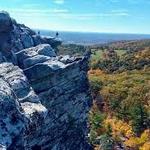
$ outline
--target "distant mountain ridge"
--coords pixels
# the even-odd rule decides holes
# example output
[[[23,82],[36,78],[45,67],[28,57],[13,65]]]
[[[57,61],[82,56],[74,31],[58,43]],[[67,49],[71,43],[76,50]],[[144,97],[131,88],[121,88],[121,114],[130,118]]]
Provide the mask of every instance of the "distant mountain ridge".
[[[137,40],[146,39],[150,39],[150,35],[146,34],[123,34],[115,33],[93,33],[77,32],[73,32],[59,31],[59,37],[62,38],[65,44],[67,43],[70,44],[82,44],[86,45],[101,44],[111,42],[126,40]],[[38,29],[40,30],[35,30],[36,32],[40,31],[40,34],[46,36],[55,36],[56,32],[54,31],[46,30],[42,30]]]

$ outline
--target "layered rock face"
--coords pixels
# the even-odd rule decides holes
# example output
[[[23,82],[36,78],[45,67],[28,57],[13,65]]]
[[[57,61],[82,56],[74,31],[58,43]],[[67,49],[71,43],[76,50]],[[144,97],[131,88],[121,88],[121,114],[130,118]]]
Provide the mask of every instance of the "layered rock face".
[[[88,66],[88,56],[84,56],[79,58],[66,56],[57,56],[55,52],[55,48],[62,43],[59,39],[49,38],[38,36],[35,32],[23,25],[17,24],[16,21],[10,18],[9,14],[0,11],[0,111],[0,149],[6,150],[88,150],[92,149],[88,143],[87,137],[88,131],[87,124],[88,112],[92,104],[87,76]]]

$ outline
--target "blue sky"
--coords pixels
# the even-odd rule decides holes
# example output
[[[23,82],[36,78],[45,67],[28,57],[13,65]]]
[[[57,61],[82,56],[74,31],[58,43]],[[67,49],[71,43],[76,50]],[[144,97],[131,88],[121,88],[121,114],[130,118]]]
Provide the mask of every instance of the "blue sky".
[[[0,0],[0,10],[4,10],[9,12],[11,16],[15,18],[18,22],[23,23],[32,28],[56,30],[67,31],[97,32],[126,33],[139,33],[150,34],[150,0]]]

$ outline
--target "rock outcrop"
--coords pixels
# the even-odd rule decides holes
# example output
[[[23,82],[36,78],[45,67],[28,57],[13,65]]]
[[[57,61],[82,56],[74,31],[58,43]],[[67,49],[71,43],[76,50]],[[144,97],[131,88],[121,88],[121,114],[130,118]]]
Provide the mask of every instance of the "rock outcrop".
[[[88,67],[88,56],[79,57],[59,56],[56,55],[55,50],[57,46],[61,44],[60,40],[54,38],[42,37],[38,35],[33,31],[24,25],[17,24],[15,20],[11,19],[8,13],[4,12],[0,12],[0,150],[68,150],[88,150],[92,149],[88,142],[87,137],[88,131],[87,124],[88,112],[92,104],[87,75]]]

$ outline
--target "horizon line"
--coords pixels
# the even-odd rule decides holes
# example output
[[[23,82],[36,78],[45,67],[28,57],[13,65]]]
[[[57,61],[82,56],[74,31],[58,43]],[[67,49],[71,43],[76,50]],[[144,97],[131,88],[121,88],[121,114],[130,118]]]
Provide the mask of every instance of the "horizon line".
[[[83,31],[69,30],[61,30],[57,29],[59,30],[51,29],[46,29],[34,28],[30,28],[33,30],[41,30],[46,31],[59,32],[66,32],[79,33],[92,33],[105,34],[125,34],[138,35],[146,35],[150,36],[150,33],[136,33],[122,32],[107,32],[93,31]]]

